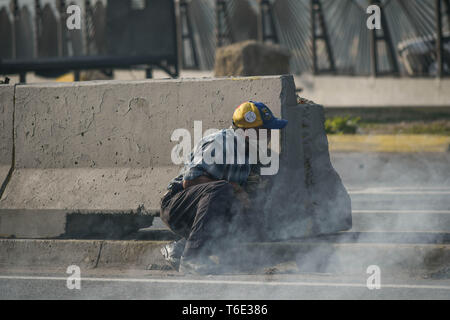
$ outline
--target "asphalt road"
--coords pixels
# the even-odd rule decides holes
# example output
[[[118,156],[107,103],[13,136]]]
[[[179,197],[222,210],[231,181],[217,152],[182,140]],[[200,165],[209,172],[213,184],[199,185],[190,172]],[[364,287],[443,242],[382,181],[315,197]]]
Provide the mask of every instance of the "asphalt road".
[[[331,160],[333,165],[341,177],[347,188],[351,190],[362,188],[401,188],[405,190],[412,188],[438,188],[445,187],[450,188],[450,152],[445,153],[335,153],[331,154]]]
[[[139,271],[134,272],[130,270],[125,275],[123,271],[105,270],[97,270],[96,275],[81,274],[80,289],[68,289],[67,284],[67,274],[59,273],[48,275],[36,273],[24,275],[20,274],[10,274],[0,276],[0,299],[159,299],[199,299],[204,300],[215,299],[274,300],[285,299],[289,300],[308,299],[450,299],[450,280],[442,280],[438,281],[426,279],[399,278],[381,279],[380,289],[369,289],[366,284],[368,275],[348,277],[326,274],[276,275],[246,275],[194,277],[167,273],[163,274],[156,274],[150,271],[145,272]]]
[[[185,276],[174,272],[159,272],[148,270],[81,270],[81,289],[68,289],[66,270],[0,270],[0,299],[446,299],[450,299],[450,268],[439,277],[429,278],[401,274],[387,277],[381,274],[381,289],[368,290],[367,284],[368,274],[347,276],[338,274],[303,274],[241,275],[194,277]],[[352,198],[354,225],[352,232],[365,232],[369,231],[450,233],[450,154],[332,154],[333,164],[341,176]]]

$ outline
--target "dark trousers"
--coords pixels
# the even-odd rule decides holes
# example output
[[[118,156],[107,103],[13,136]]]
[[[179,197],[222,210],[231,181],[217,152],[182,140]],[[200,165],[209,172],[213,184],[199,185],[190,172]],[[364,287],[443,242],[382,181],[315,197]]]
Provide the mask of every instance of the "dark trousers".
[[[183,254],[184,257],[193,257],[199,255],[208,255],[225,246],[228,246],[233,237],[230,237],[234,223],[235,217],[239,215],[241,209],[239,204],[235,197],[232,185],[226,181],[220,180],[192,186],[177,192],[170,192],[162,198],[160,217],[163,222],[175,233],[187,239],[186,245]]]

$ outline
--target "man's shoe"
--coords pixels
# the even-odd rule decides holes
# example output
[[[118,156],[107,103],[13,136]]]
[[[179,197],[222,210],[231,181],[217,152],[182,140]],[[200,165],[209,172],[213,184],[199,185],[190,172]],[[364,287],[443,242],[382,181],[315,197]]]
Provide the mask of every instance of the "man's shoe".
[[[180,265],[180,261],[186,242],[185,238],[165,245],[160,249],[161,254],[163,255],[165,260],[168,264],[170,266],[175,270],[178,270]]]

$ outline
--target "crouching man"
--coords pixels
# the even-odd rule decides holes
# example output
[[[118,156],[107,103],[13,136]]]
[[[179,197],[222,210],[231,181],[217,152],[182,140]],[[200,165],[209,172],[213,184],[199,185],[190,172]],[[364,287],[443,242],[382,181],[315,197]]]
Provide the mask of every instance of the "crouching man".
[[[276,118],[264,103],[249,101],[240,105],[233,114],[231,128],[222,130],[203,138],[194,148],[180,174],[169,183],[168,190],[161,200],[160,218],[176,234],[182,239],[163,247],[161,251],[167,261],[175,268],[184,273],[201,274],[221,273],[223,270],[217,260],[211,258],[225,252],[238,239],[242,240],[244,234],[251,235],[255,225],[251,215],[246,213],[251,206],[254,210],[257,206],[252,204],[252,193],[264,179],[260,174],[262,166],[257,148],[266,147],[270,140],[270,129],[283,129],[287,124],[286,120]],[[268,134],[263,139],[259,136],[263,130]]]

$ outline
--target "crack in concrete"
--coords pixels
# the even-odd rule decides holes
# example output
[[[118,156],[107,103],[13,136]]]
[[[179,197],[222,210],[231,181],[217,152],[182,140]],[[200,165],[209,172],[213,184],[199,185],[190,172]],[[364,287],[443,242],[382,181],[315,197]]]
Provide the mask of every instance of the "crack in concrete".
[[[13,90],[13,102],[12,123],[12,147],[11,162],[11,166],[6,177],[6,178],[0,186],[0,200],[4,200],[8,197],[6,195],[6,197],[2,199],[4,193],[8,184],[10,181],[15,168],[15,145],[16,141],[15,136],[15,119],[16,97],[16,92],[17,84],[15,84]]]
[[[100,243],[100,247],[98,253],[95,263],[94,268],[97,268],[98,266],[99,261],[100,259],[103,246],[103,245],[105,241],[101,241]]]

